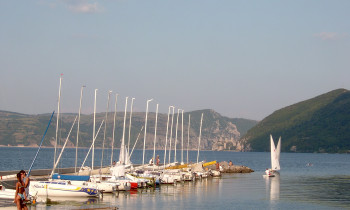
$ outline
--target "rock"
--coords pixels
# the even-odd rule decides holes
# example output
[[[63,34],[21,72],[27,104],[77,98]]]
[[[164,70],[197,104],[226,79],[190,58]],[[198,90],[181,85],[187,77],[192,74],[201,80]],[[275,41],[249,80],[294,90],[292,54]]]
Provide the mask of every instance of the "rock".
[[[236,165],[232,164],[234,165],[229,166],[229,163],[225,161],[223,161],[219,163],[223,170],[222,173],[250,173],[255,171],[251,169],[249,167]],[[206,166],[205,169],[216,170],[216,164],[214,164],[212,165]]]
[[[220,161],[220,165],[221,165],[223,169],[222,173],[250,173],[255,171],[253,170],[248,167],[244,166],[233,165],[229,166],[229,164],[225,161],[221,162]]]

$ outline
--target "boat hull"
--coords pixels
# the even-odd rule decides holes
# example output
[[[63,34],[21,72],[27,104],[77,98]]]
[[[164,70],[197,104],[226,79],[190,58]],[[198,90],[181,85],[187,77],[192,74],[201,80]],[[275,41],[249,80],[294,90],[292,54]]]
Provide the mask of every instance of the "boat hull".
[[[16,190],[10,189],[3,189],[5,190],[0,190],[0,198],[3,199],[12,199],[13,201],[15,194]]]
[[[99,191],[95,188],[89,187],[90,186],[74,185],[68,183],[70,182],[36,182],[32,181],[30,185],[29,191],[32,196],[45,196],[49,197],[54,196],[77,197],[95,197],[99,195]]]

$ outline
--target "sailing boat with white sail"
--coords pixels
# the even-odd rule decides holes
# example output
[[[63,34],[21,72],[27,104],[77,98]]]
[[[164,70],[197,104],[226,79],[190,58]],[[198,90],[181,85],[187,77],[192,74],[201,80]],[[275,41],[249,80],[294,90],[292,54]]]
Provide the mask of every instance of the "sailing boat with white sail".
[[[280,159],[281,141],[281,137],[280,137],[276,148],[274,142],[272,135],[270,135],[270,139],[271,157],[271,168],[266,170],[264,176],[270,177],[274,177],[276,173],[280,173],[278,172],[280,169]]]
[[[29,188],[30,195],[34,197],[40,196],[47,197],[57,196],[82,197],[92,197],[99,196],[100,192],[96,187],[92,186],[77,185],[73,184],[69,181],[65,180],[61,181],[62,180],[56,181],[49,180],[47,181],[31,181]],[[56,139],[54,159],[54,164],[52,172],[50,176],[52,178],[55,170],[59,162],[68,140],[77,118],[76,117],[63,146],[61,152],[59,156],[56,161],[57,143],[57,136],[59,124],[59,117],[60,99],[61,93],[62,75],[61,73],[60,82],[59,92],[58,109],[57,115],[56,134]]]

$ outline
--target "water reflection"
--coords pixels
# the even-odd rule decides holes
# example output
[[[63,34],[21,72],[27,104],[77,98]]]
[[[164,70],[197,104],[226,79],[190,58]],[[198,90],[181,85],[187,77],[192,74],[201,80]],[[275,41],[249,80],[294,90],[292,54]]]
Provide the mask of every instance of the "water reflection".
[[[31,208],[38,209],[71,209],[84,207],[85,208],[90,208],[93,206],[99,205],[99,199],[97,198],[77,197],[66,197],[62,196],[64,197],[53,197],[49,198],[43,197],[37,197],[36,202],[38,202],[34,205],[28,205],[31,207],[28,209],[33,209]]]
[[[103,198],[99,200],[99,205],[116,206],[122,209],[161,209],[165,208],[176,209],[185,209],[193,205],[204,205],[202,204],[208,201],[208,197],[212,198],[219,194],[220,190],[219,189],[221,185],[221,179],[211,179],[204,179],[193,182],[183,182],[176,185],[162,185],[158,188],[154,188],[140,189],[128,192],[121,192],[113,194],[104,194]]]
[[[270,201],[278,201],[280,197],[280,174],[278,173],[276,173],[274,177],[263,177],[265,178],[266,186],[266,190],[269,194],[269,197]]]

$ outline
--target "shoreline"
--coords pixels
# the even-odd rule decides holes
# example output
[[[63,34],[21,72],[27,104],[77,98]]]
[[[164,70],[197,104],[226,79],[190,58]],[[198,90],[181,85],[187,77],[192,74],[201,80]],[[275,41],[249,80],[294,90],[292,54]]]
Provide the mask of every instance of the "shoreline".
[[[12,146],[0,145],[0,148],[37,148],[40,146],[33,146],[35,145],[27,146]],[[200,152],[203,151],[209,151],[226,152],[243,152],[243,151],[225,150],[200,150]],[[40,148],[52,148],[54,149],[56,147],[47,146],[43,146]],[[79,147],[79,149],[88,149],[91,147]],[[67,146],[65,147],[68,148],[73,148],[75,149],[77,147]],[[197,149],[189,149],[189,151],[197,151]],[[102,149],[102,147],[95,147],[95,149]],[[164,150],[164,148],[159,149],[159,148],[155,150]],[[58,146],[57,148],[62,148],[62,146]],[[135,147],[135,150],[143,150],[141,149],[136,149]],[[154,150],[152,149],[144,149],[147,150]],[[118,150],[120,149],[118,148],[113,148]]]

